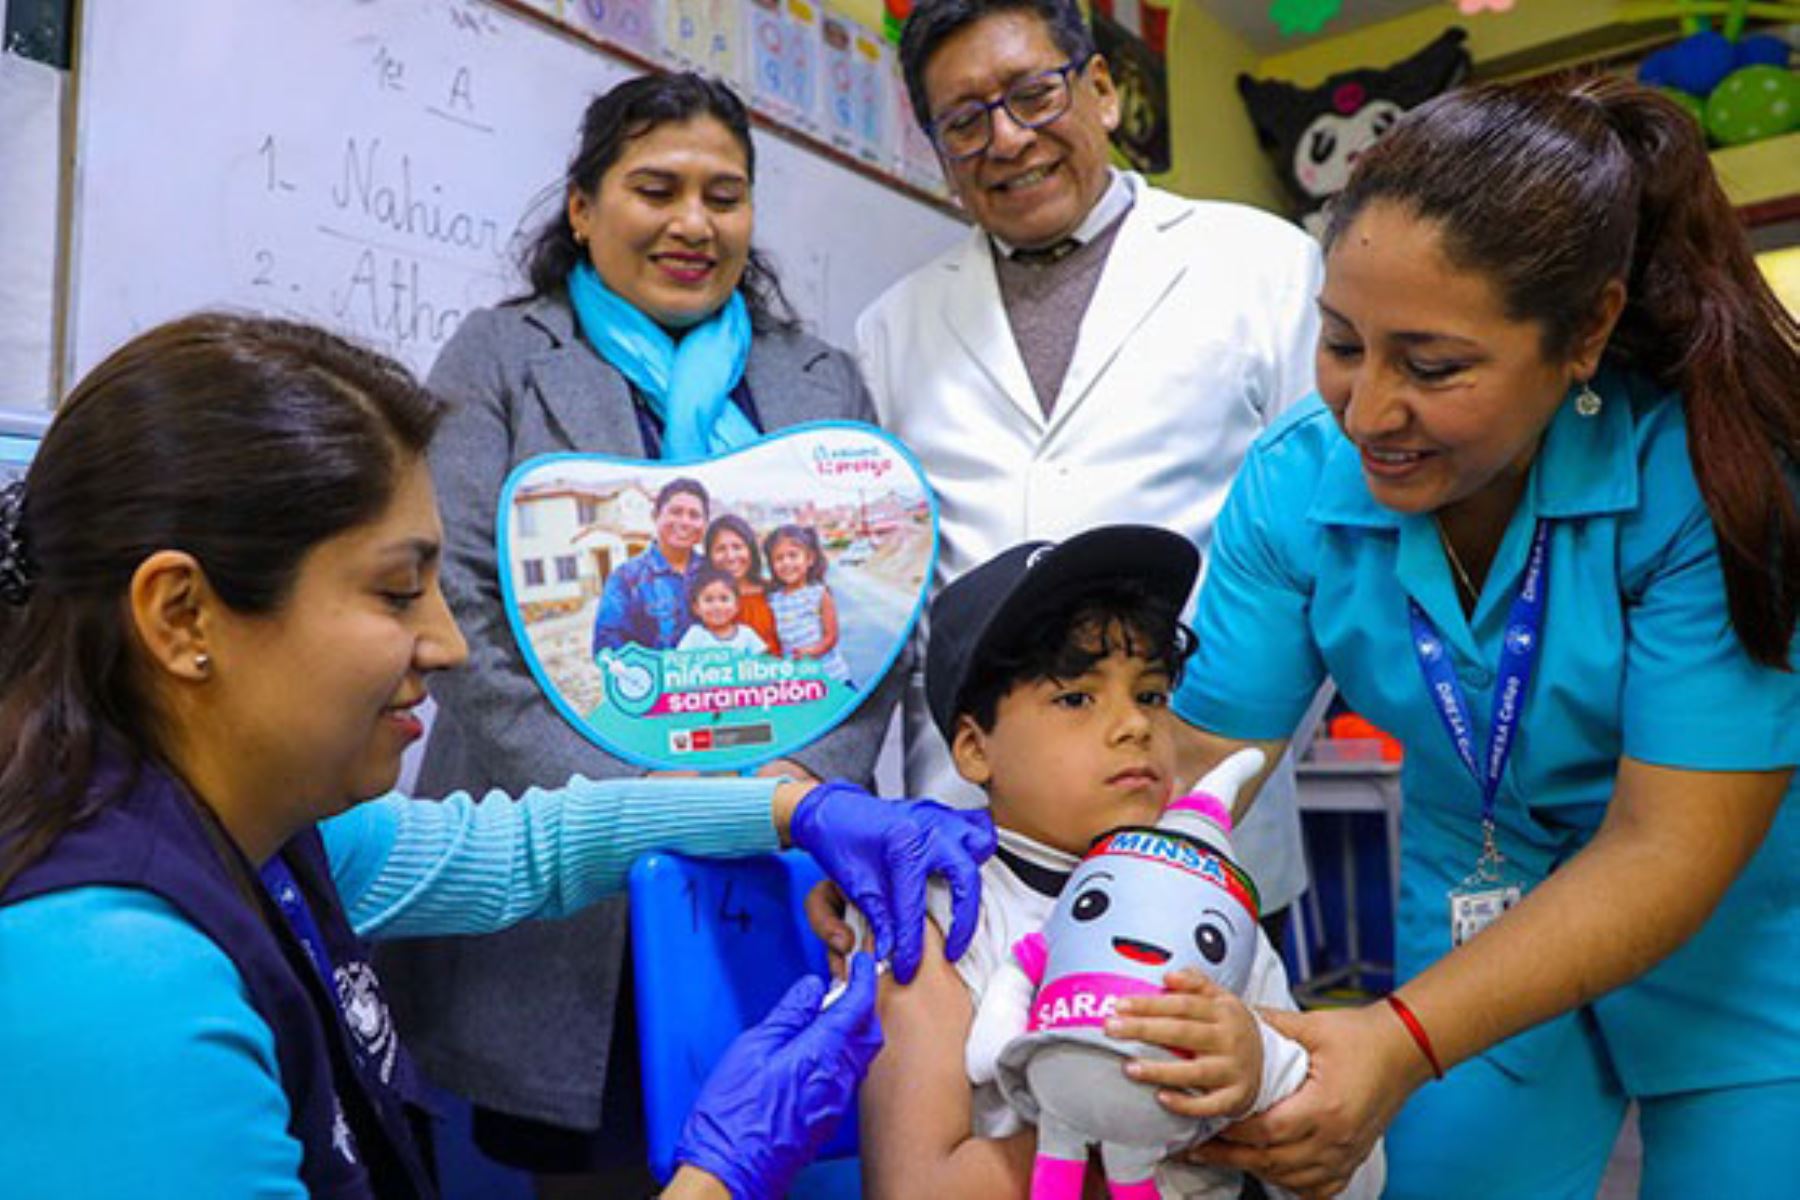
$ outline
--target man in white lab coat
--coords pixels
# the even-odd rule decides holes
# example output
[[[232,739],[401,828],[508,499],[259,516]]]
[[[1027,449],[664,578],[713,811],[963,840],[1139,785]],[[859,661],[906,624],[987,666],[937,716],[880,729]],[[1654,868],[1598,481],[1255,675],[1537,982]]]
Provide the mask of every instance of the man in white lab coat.
[[[905,28],[900,55],[914,109],[975,228],[963,242],[899,282],[862,314],[857,329],[858,352],[881,422],[917,452],[941,501],[942,538],[937,587],[1020,540],[1060,538],[1115,521],[1157,523],[1190,537],[1204,553],[1228,487],[1251,442],[1282,409],[1312,391],[1320,256],[1312,240],[1289,223],[1245,206],[1189,201],[1108,166],[1108,134],[1119,118],[1119,97],[1074,0],[919,0]],[[1285,907],[1305,887],[1291,765],[1283,763],[1239,832],[1238,844],[1271,912]],[[909,792],[974,804],[925,709],[922,680],[915,679],[907,697],[906,778]]]

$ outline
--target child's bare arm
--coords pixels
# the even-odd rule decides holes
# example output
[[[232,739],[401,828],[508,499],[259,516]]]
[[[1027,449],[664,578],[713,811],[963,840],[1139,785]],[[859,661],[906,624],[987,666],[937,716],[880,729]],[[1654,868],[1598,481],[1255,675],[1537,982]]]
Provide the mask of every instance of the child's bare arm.
[[[943,956],[943,938],[934,925],[928,925],[924,960],[915,981],[904,987],[883,979],[879,1011],[886,1041],[861,1090],[861,1136],[864,1194],[871,1200],[928,1196],[935,1200],[1003,1200],[1028,1196],[1035,1140],[1030,1130],[1002,1141],[972,1136],[972,1091],[964,1067],[964,1049],[974,1014],[967,987]]]
[[[822,592],[820,604],[821,639],[815,647],[817,653],[823,655],[837,646],[839,639],[839,627],[837,610],[833,594],[828,587]]]

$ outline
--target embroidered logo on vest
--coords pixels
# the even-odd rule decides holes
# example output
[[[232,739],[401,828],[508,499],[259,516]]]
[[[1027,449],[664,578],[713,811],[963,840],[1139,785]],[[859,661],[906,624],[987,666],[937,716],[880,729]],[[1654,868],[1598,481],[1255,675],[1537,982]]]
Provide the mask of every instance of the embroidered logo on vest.
[[[381,1082],[391,1084],[399,1046],[393,1022],[381,994],[375,974],[368,964],[358,961],[337,967],[334,973],[338,1002],[347,1027],[355,1038],[365,1061],[374,1065]]]

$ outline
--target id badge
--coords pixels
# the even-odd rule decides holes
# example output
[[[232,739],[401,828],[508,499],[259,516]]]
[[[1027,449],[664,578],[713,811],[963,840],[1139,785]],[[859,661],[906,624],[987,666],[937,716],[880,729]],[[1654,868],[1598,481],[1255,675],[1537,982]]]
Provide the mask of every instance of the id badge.
[[[1451,946],[1460,946],[1481,932],[1522,899],[1525,890],[1517,884],[1494,881],[1469,882],[1449,892]]]
[[[1474,871],[1448,893],[1452,947],[1460,946],[1480,933],[1521,900],[1527,888],[1499,848],[1496,824],[1489,815],[1482,822],[1482,849]]]

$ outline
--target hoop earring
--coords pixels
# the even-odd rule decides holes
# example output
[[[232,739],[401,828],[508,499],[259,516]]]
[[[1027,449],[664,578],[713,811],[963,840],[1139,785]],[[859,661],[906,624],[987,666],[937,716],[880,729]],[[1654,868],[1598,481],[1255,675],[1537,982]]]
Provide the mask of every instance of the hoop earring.
[[[1591,381],[1584,380],[1574,400],[1574,408],[1578,415],[1585,418],[1590,418],[1599,414],[1603,407],[1603,399],[1592,387]]]

